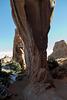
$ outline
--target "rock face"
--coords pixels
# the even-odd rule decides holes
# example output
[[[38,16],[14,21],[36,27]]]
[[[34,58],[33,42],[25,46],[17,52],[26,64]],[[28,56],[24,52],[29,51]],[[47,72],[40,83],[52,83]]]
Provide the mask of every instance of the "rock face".
[[[35,76],[38,75],[38,72],[40,68],[44,68],[48,69],[47,66],[46,55],[47,57],[46,48],[47,48],[48,34],[50,27],[51,20],[53,16],[54,7],[55,5],[55,1],[50,0],[46,0],[40,1],[42,0],[36,0],[36,3],[34,0],[30,1],[32,0],[9,0],[11,1],[12,13],[13,18],[15,23],[17,27],[18,32],[24,42],[25,48],[26,61],[27,67],[26,65],[27,73],[31,76],[33,77],[30,79],[35,78],[36,80]]]
[[[32,98],[31,96],[33,93],[33,88],[35,84],[37,86],[34,88],[34,92],[35,91],[41,91],[39,90],[40,89],[44,86],[44,90],[46,86],[46,88],[54,86],[54,82],[51,76],[48,71],[46,56],[47,58],[46,48],[47,50],[48,34],[50,27],[50,25],[53,15],[55,3],[55,0],[10,0],[12,9],[12,15],[15,23],[17,27],[18,32],[24,42],[25,48],[25,53],[26,65],[27,75],[30,76],[30,81],[28,87],[29,88],[31,86],[30,90],[27,93],[27,91],[24,93],[26,98],[23,100],[36,100],[35,97],[35,93]],[[37,87],[37,89],[39,85],[40,86],[39,88],[38,90],[36,90],[36,87]],[[43,76],[42,73],[43,73],[46,72]],[[28,99],[27,95],[30,95]],[[55,98],[55,99],[59,100],[60,99]],[[37,100],[39,100],[38,98],[37,96]],[[46,100],[46,96],[44,99]],[[49,100],[51,98],[47,99]],[[43,70],[44,68],[44,72]],[[27,90],[27,87],[26,88]]]
[[[67,57],[67,43],[63,40],[60,41],[55,43],[53,50],[53,53],[48,57],[51,58],[58,59],[59,58],[63,58]]]
[[[14,40],[13,53],[13,59],[18,62],[19,62],[22,67],[23,70],[27,69],[26,68],[26,66],[24,54],[24,44],[22,39],[18,33],[18,31],[19,30],[15,29],[15,35]]]
[[[6,56],[4,58],[0,59],[1,61],[1,63],[6,63],[11,61],[12,59],[12,57]]]

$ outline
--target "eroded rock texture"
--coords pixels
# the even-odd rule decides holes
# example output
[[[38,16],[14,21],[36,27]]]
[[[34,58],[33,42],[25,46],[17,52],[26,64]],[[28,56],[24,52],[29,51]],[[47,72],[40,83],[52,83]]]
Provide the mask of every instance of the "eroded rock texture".
[[[55,1],[49,0],[35,0],[37,1],[33,0],[9,0],[11,1],[12,13],[13,18],[15,23],[17,27],[18,32],[24,42],[25,48],[26,61],[27,67],[27,74],[30,75],[32,82],[35,83],[37,81],[40,69],[45,68],[47,73],[48,73],[47,62],[46,58],[47,54],[46,52],[48,39],[48,34],[50,27],[51,20],[53,16],[54,7],[55,5]],[[46,75],[46,79],[49,80],[44,82],[52,83],[50,84],[54,85],[53,79],[48,77],[48,75]],[[50,74],[49,76],[51,77]],[[44,75],[44,77],[43,80],[45,77]]]
[[[25,59],[24,54],[24,44],[22,39],[18,33],[18,31],[19,30],[15,29],[15,35],[14,40],[13,53],[13,59],[18,62],[19,62],[22,67],[23,71],[26,69]]]
[[[67,43],[63,40],[56,42],[53,48],[53,52],[49,57],[49,59],[53,58],[54,59],[63,58],[67,57]]]
[[[25,48],[25,56],[27,68],[26,67],[27,73],[30,77],[30,81],[29,85],[33,84],[33,85],[30,89],[28,92],[27,92],[27,88],[26,89],[25,95],[26,93],[26,91],[27,93],[27,95],[26,96],[33,93],[33,100],[35,100],[35,93],[34,95],[33,91],[40,91],[39,89],[48,88],[54,86],[54,82],[51,76],[48,71],[47,62],[46,58],[47,54],[46,52],[48,40],[48,34],[50,27],[50,25],[53,15],[55,3],[55,0],[9,0],[11,1],[12,13],[13,18],[18,30],[19,34],[24,42]],[[32,100],[31,96],[29,99],[27,98],[24,100]],[[31,86],[28,86],[28,90],[29,88]],[[36,90],[36,88],[40,88]],[[37,87],[33,86],[36,85],[36,86]],[[39,100],[38,98],[37,100]],[[59,100],[58,98],[57,100]]]

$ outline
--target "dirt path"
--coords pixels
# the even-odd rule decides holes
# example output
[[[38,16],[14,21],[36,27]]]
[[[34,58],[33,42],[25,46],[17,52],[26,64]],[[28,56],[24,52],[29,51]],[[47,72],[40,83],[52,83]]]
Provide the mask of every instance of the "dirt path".
[[[55,89],[58,96],[62,98],[64,99],[62,100],[67,100],[67,77],[61,80],[56,79],[55,81],[56,85],[56,89]]]
[[[28,79],[26,77],[24,82],[24,78],[22,81],[16,81],[14,84],[10,85],[11,86],[7,89],[14,94],[13,95],[12,97],[7,99],[8,100],[23,100],[23,94],[22,96],[23,92],[24,87],[28,84]],[[56,79],[55,81],[56,85],[56,89],[55,90],[58,96],[62,98],[64,99],[62,100],[67,100],[67,77],[61,80]]]

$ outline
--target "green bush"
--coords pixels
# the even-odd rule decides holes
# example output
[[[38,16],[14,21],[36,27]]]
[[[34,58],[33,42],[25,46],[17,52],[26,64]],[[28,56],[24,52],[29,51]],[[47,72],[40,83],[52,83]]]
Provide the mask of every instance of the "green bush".
[[[13,60],[11,64],[10,65],[10,69],[17,72],[22,71],[21,65],[17,62]]]
[[[59,66],[58,62],[54,60],[49,61],[48,59],[48,66],[49,70],[53,70],[55,68]]]

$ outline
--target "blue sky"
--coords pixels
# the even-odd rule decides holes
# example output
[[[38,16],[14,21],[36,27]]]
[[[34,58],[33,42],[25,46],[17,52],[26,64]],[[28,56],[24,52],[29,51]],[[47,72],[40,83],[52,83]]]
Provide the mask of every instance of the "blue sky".
[[[52,50],[53,47],[55,42],[62,40],[65,40],[67,43],[67,0],[56,0],[56,4],[54,12],[54,16],[51,24],[51,28],[48,36],[48,49],[51,50]]]
[[[15,27],[11,14],[10,1],[11,0],[0,0],[0,51],[11,51],[13,46],[13,41],[15,32],[13,31],[15,31]]]
[[[11,13],[10,0],[0,0],[0,57],[1,57],[3,53],[3,57],[6,53],[6,51],[8,55],[9,54],[11,53],[12,56],[13,43],[15,31],[15,27],[12,17]],[[52,49],[54,45],[55,42],[60,40],[64,40],[67,41],[67,0],[56,0],[56,4],[54,14],[54,16],[51,24],[51,28],[48,36],[48,50],[49,52],[53,50]]]

